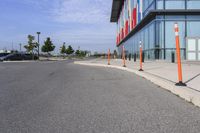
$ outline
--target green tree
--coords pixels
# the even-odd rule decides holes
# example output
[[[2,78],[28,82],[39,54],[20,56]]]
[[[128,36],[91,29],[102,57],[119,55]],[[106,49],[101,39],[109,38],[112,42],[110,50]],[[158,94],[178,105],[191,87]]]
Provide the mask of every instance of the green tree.
[[[70,44],[66,50],[66,54],[69,55],[73,54],[74,52],[74,51],[71,45]]]
[[[60,52],[63,56],[63,58],[66,53],[66,47],[64,42],[61,48],[60,47]]]
[[[49,36],[44,43],[44,44],[41,49],[43,53],[44,52],[49,54],[48,55],[50,54],[50,52],[54,51],[55,47],[50,38]]]
[[[36,48],[36,43],[34,42],[35,38],[34,36],[30,35],[28,35],[28,44],[23,47],[25,48],[27,52],[32,52],[33,53],[35,46]]]
[[[75,56],[79,56],[80,54],[80,50],[76,50],[75,54],[77,55]]]
[[[86,56],[88,52],[87,51],[77,50],[76,50],[75,54],[77,55],[75,56],[81,57],[85,57]]]
[[[34,49],[37,47],[35,41],[34,43],[35,37],[31,35],[28,35],[27,39],[28,37],[28,44],[23,47],[27,50],[26,51],[32,54],[32,58],[34,59]]]
[[[87,53],[87,51],[81,51],[80,54],[81,57],[85,57]]]

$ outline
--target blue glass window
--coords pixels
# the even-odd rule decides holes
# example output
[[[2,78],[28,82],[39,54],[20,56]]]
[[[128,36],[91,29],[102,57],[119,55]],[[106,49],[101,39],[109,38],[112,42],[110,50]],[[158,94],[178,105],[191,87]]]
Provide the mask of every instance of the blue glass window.
[[[165,26],[165,47],[168,48],[174,48],[176,47],[175,42],[175,36],[174,27],[175,21],[166,21]],[[180,45],[181,48],[185,48],[185,22],[179,21],[178,23],[179,29]]]
[[[180,20],[185,20],[185,16],[181,15],[173,15],[175,16],[166,15],[165,18],[167,20],[177,20],[175,21]]]
[[[157,0],[157,9],[164,9],[164,0]]]
[[[143,12],[144,16],[147,15],[150,10],[155,9],[155,0],[144,0],[143,3]]]
[[[156,44],[157,46],[156,47],[160,48],[164,48],[164,21],[157,21],[156,24],[156,31],[157,35],[156,40]]]
[[[168,9],[185,9],[185,0],[166,0],[165,3],[165,8]]]
[[[188,0],[187,3],[187,8],[190,9],[200,9],[200,0]]]
[[[149,35],[148,28],[145,28],[144,33],[145,38],[144,41],[144,48],[145,50],[149,49],[148,45],[149,47]]]
[[[187,18],[187,20],[198,20],[199,22],[200,18],[200,15],[196,15],[198,16],[194,15],[194,16],[188,15]]]
[[[188,35],[186,36],[191,37],[200,37],[200,22],[198,21],[188,21],[187,24],[187,33]]]
[[[149,28],[149,48],[151,49],[155,48],[155,23],[152,23]]]

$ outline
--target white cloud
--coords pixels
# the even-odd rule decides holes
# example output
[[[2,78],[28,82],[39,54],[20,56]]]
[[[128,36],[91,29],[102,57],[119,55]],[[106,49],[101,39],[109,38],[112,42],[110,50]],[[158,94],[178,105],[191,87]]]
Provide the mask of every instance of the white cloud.
[[[36,8],[42,9],[41,11],[48,13],[49,13],[49,17],[58,22],[67,23],[65,22],[80,23],[85,23],[89,24],[94,23],[102,23],[109,22],[111,7],[112,0],[21,0],[18,2],[28,4],[29,6],[33,6]]]
[[[48,4],[51,0],[21,0],[17,2],[20,2],[18,3],[28,4],[30,6],[34,6],[38,8],[46,8],[44,7],[50,4]],[[52,0],[53,1],[55,0]]]
[[[109,1],[112,1],[110,0],[61,0],[54,5],[56,5],[54,9],[52,11],[52,15],[55,20],[59,22],[67,22],[84,23],[98,23],[109,22],[110,12],[110,5],[111,5]]]
[[[56,22],[66,23],[66,24],[70,23],[70,25],[74,27],[71,29],[65,30],[61,30],[57,32],[53,35],[53,38],[57,38],[57,39],[60,43],[64,41],[74,46],[74,47],[78,47],[79,46],[84,49],[89,49],[93,51],[104,51],[109,48],[114,49],[115,47],[115,26],[114,24],[110,24],[109,20],[110,18],[111,4],[112,0],[58,0],[60,1],[55,4],[56,5],[52,11],[51,10],[51,14],[53,18]],[[72,23],[78,23],[79,27],[75,27]],[[85,24],[89,24],[91,26],[85,26]]]

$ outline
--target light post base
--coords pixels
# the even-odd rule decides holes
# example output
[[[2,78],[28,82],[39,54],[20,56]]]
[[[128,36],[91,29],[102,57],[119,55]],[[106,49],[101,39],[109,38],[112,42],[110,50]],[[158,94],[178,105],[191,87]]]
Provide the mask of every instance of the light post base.
[[[181,81],[175,84],[177,86],[188,86],[186,84]]]

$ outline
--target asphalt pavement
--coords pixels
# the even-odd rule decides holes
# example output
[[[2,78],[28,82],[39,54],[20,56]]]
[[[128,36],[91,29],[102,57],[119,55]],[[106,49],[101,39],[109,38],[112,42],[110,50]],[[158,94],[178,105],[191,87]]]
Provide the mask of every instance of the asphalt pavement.
[[[128,72],[122,71],[116,69],[95,67],[82,66],[73,64],[73,61],[51,61],[47,62],[8,62],[6,63],[0,62],[0,133],[200,133],[200,109],[176,96],[153,84],[145,79]]]

